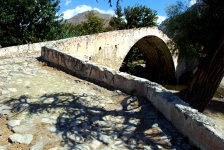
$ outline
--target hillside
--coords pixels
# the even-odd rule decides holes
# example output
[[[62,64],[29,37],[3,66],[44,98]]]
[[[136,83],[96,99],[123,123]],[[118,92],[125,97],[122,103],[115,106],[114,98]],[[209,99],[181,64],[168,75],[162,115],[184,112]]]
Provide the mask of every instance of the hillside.
[[[76,24],[81,24],[79,23],[87,21],[87,15],[92,12],[93,13],[100,18],[104,20],[104,25],[107,26],[109,25],[109,22],[112,16],[113,15],[107,14],[103,14],[99,12],[96,10],[91,10],[93,11],[88,11],[81,13],[78,14],[71,18],[66,20],[67,23]]]

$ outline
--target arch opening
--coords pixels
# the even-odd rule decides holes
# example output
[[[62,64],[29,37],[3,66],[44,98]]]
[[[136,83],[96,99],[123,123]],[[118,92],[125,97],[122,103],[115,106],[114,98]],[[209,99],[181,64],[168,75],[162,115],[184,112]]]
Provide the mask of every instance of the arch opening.
[[[136,42],[132,48],[130,49],[128,53],[124,59],[121,68],[120,66],[120,71],[126,72],[136,76],[148,79],[151,81],[159,83],[174,83],[175,81],[175,71],[172,56],[165,42],[159,38],[155,36],[145,36]]]

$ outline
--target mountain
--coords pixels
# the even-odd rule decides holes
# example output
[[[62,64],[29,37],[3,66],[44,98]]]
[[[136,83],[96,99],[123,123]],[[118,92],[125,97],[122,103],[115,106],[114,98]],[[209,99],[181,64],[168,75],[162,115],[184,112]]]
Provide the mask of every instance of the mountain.
[[[99,12],[96,10],[91,10],[93,11],[88,11],[81,13],[78,14],[71,18],[66,20],[66,23],[75,24],[81,24],[79,23],[87,21],[87,15],[90,13],[92,13],[96,16],[104,20],[104,25],[107,26],[109,25],[110,20],[112,16],[113,15],[107,14],[103,14]]]

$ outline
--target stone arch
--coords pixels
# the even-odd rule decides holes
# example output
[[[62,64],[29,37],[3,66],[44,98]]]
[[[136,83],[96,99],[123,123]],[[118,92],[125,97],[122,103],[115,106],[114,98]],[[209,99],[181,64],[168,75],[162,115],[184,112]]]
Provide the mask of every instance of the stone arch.
[[[54,46],[58,49],[60,49],[68,54],[80,59],[93,62],[103,66],[108,67],[115,70],[119,70],[125,57],[128,53],[133,45],[137,45],[141,50],[141,51],[147,58],[149,75],[155,78],[151,81],[162,82],[167,81],[171,81],[175,79],[174,67],[172,57],[166,44],[170,39],[161,31],[157,28],[145,27],[143,28],[138,28],[132,29],[107,32],[96,34],[77,37],[60,40],[55,42]]]
[[[175,82],[175,69],[172,56],[169,49],[164,41],[158,37],[153,35],[148,35],[150,36],[145,36],[137,41],[134,45],[138,47],[141,53],[142,53],[146,60],[146,67],[147,79],[151,80],[152,81],[162,83],[170,83]],[[129,50],[126,55],[127,56]]]

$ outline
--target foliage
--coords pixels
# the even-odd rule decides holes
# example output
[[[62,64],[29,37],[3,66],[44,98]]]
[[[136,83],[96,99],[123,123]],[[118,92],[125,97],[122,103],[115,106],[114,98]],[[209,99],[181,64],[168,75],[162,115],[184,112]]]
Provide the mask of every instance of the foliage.
[[[121,6],[117,6],[115,10],[115,13],[116,17],[114,16],[112,17],[109,23],[111,27],[115,29],[116,30],[125,29],[125,22],[123,17],[124,13],[123,15]]]
[[[146,62],[144,57],[143,54],[139,51],[138,47],[134,46],[132,48],[127,55],[124,60],[122,66],[120,70],[123,71],[124,71],[131,74],[136,74],[137,72],[136,67],[141,64],[145,64]]]
[[[71,24],[68,24],[64,23],[60,25],[60,28],[62,29],[58,30],[56,28],[56,31],[54,31],[54,28],[51,28],[53,31],[50,33],[54,34],[54,38],[55,38],[54,40],[62,39],[72,37],[79,36],[80,34],[80,32],[78,32],[75,25]]]
[[[111,18],[110,25],[116,29],[129,29],[141,27],[152,27],[157,25],[157,21],[158,17],[157,16],[157,12],[145,6],[141,5],[136,5],[132,7],[130,6],[129,6],[122,11],[121,7],[119,6],[116,7],[115,14],[116,15]]]
[[[224,15],[224,2],[220,0],[204,0],[205,3],[200,3],[196,4],[189,8],[184,11],[178,10],[172,11],[168,7],[168,14],[171,14],[169,19],[166,24],[167,30],[173,37],[174,43],[175,41],[182,56],[184,54],[191,55],[195,53],[201,54],[206,54],[206,58],[202,59],[200,66],[192,79],[189,83],[187,89],[180,92],[182,98],[192,106],[202,112],[210,102],[222,79],[224,74],[224,50],[223,52],[224,44]],[[177,2],[177,5],[170,8],[179,8]]]
[[[59,9],[59,0],[16,0],[18,1],[10,0],[2,0],[0,7],[0,14],[1,18],[0,23],[0,45],[4,47],[5,46],[9,46],[28,43],[33,42],[37,42],[47,40],[51,40],[55,39],[55,35],[61,30],[61,20],[57,13]]]
[[[212,56],[216,47],[220,37],[223,33],[224,18],[223,13],[223,8],[216,12],[212,12],[211,7],[203,3],[196,4],[188,9],[182,2],[177,2],[176,5],[171,5],[166,9],[169,18],[164,25],[166,26],[168,34],[171,34],[175,43],[176,43],[176,47],[179,51],[181,56],[204,56],[206,55],[208,59]]]
[[[126,22],[126,28],[129,29],[141,27],[152,27],[157,25],[156,20],[157,22],[158,17],[157,16],[157,12],[145,6],[141,5],[136,5],[133,7],[128,6],[127,8],[124,8],[124,14]]]
[[[103,32],[104,31],[104,27],[102,26],[104,26],[103,21],[102,19],[94,15],[94,13],[90,12],[87,16],[87,21],[83,22],[82,23],[75,26],[76,31],[80,32],[79,33],[79,35],[87,35],[97,33]]]

